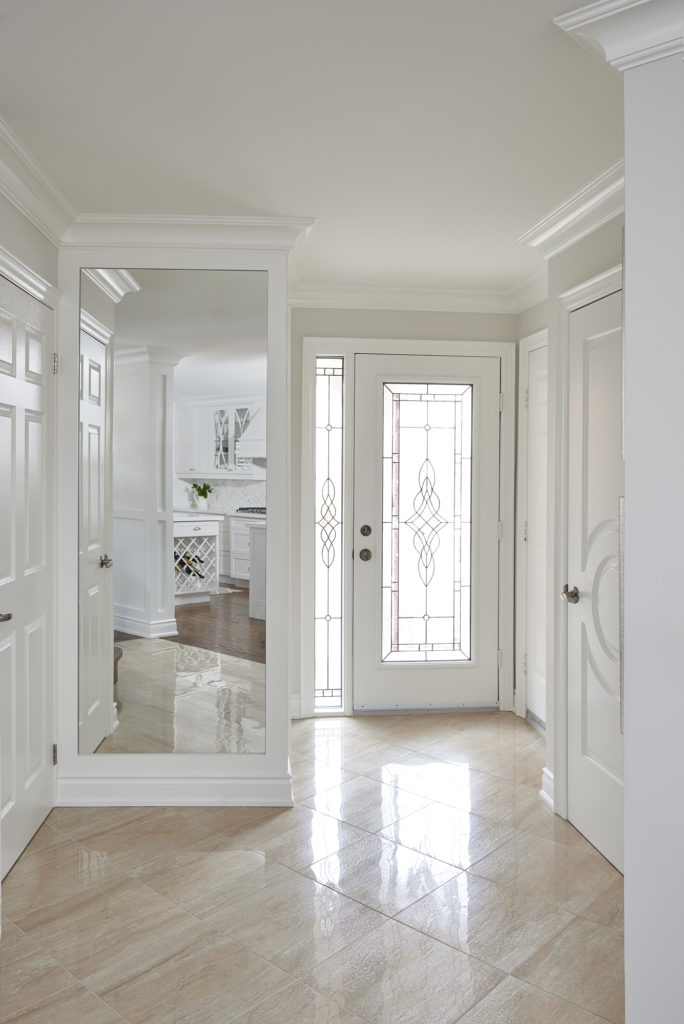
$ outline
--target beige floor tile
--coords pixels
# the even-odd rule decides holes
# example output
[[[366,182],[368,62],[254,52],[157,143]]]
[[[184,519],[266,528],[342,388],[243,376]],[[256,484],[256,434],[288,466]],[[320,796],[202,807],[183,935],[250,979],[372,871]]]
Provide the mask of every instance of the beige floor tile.
[[[317,881],[389,916],[396,914],[458,874],[459,869],[377,836],[369,836],[312,865],[307,873]]]
[[[12,922],[7,918],[2,918],[2,934],[0,940],[0,965],[7,964],[38,950],[37,944]]]
[[[206,935],[211,930],[167,900],[133,879],[119,878],[103,883],[75,896],[33,912],[16,923],[77,978],[100,995],[108,989],[157,966],[170,956]]]
[[[364,1024],[361,1018],[348,1013],[335,1002],[299,982],[295,982],[275,995],[266,1000],[235,1020],[234,1024]]]
[[[292,788],[295,801],[300,801],[334,787],[356,777],[352,772],[313,758],[300,756],[292,759]]]
[[[392,763],[411,753],[410,749],[400,745],[362,736],[345,734],[339,737],[331,737],[318,743],[315,749],[316,758],[356,774],[368,774],[377,777],[377,773],[381,771],[384,765]]]
[[[37,949],[20,958],[0,966],[0,1020],[5,1021],[19,1012],[73,985],[74,977],[44,951]]]
[[[27,853],[34,852],[64,840],[65,835],[58,830],[54,825],[45,821],[34,835],[24,852]]]
[[[459,1020],[459,1024],[604,1024],[603,1019],[515,978],[508,977],[487,995]]]
[[[332,817],[299,805],[284,811],[275,818],[254,826],[246,826],[228,833],[227,837],[233,848],[242,848],[260,851],[268,857],[296,870],[305,869],[315,861],[333,854],[367,834]]]
[[[192,849],[169,854],[156,859],[133,871],[132,876],[192,914],[201,915],[223,902],[250,895],[267,886],[278,887],[291,870],[265,857],[263,853],[254,850],[236,849],[231,846],[229,837],[214,834],[194,844]]]
[[[397,919],[508,973],[574,919],[572,915],[530,894],[516,892],[464,872],[408,908]]]
[[[365,777],[359,776],[303,801],[305,805],[371,832],[375,832],[426,806],[427,802],[424,798]]]
[[[303,980],[310,985],[367,1021],[400,1024],[452,1024],[501,980],[501,973],[464,954],[394,921],[390,921],[319,966]]]
[[[583,916],[597,923],[615,928],[624,935],[624,879],[620,875],[609,889],[581,911]]]
[[[275,818],[286,812],[289,808],[277,807],[229,807],[195,806],[193,807],[179,807],[167,808],[189,820],[194,828],[208,829],[223,834],[230,832],[242,827],[257,824]]]
[[[535,820],[525,828],[525,831],[559,843],[570,845],[584,845],[587,841],[577,829],[568,821],[557,816],[550,807],[545,806],[540,808],[540,813],[535,816]]]
[[[52,810],[47,820],[48,824],[75,840],[107,830],[113,829],[143,819],[153,820],[164,816],[165,808],[156,807],[134,806],[136,807],[57,807]]]
[[[439,804],[433,803],[401,819],[379,833],[383,837],[460,868],[466,868],[491,852],[514,834],[508,827],[465,811]]]
[[[618,872],[587,843],[581,846],[558,843],[527,833],[523,833],[506,842],[494,852],[474,865],[470,872],[520,891],[531,893],[572,913],[579,914],[591,903],[610,889],[619,876]]]
[[[122,1020],[121,1016],[98,997],[79,984],[70,987],[11,1018],[11,1024],[121,1024]]]
[[[222,932],[294,976],[299,976],[339,951],[351,942],[383,924],[387,918],[332,890],[290,870],[278,883],[238,899],[221,904],[203,917],[204,923]]]
[[[80,837],[79,843],[88,849],[108,857],[120,871],[130,871],[159,856],[169,852],[192,848],[197,842],[211,834],[210,830],[197,827],[187,828],[184,818],[175,811],[160,809],[160,815],[151,815]]]
[[[482,813],[475,804],[477,800],[482,800],[487,793],[499,784],[498,780],[470,768],[467,763],[458,764],[445,761],[424,752],[413,752],[366,774],[386,784],[446,805],[467,811]]]
[[[624,979],[622,938],[618,930],[578,917],[513,972],[518,977],[617,1024],[624,1022]]]
[[[203,937],[163,960],[154,968],[138,973],[127,982],[104,993],[103,998],[131,1024],[225,1024],[288,985],[292,980],[290,976],[221,934],[213,933]]]
[[[22,855],[3,882],[3,909],[5,914],[17,923],[21,917],[30,911],[76,895],[120,873],[113,860],[103,852],[88,850],[69,838],[34,852]]]

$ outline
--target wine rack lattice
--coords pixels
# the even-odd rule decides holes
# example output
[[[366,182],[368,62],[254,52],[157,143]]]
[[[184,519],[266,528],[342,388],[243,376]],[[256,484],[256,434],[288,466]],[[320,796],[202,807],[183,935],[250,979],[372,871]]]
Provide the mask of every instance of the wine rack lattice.
[[[187,594],[218,589],[218,566],[216,536],[174,537],[175,593],[179,594]]]

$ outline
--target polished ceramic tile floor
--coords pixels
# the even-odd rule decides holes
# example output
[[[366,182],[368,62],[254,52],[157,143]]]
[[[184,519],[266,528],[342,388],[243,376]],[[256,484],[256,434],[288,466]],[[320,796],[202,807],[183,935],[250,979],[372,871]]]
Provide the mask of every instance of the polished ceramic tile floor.
[[[594,1024],[623,1021],[622,878],[571,826],[554,817],[538,797],[544,743],[531,726],[507,713],[312,720],[294,723],[292,763],[296,803],[293,809],[237,808],[129,808],[55,809],[3,884],[0,1020],[36,1024],[367,1024]]]
[[[263,753],[265,749],[265,668],[264,664],[162,639],[134,639],[118,642],[123,654],[118,665],[118,727],[99,746],[96,753],[193,753],[202,752]]]

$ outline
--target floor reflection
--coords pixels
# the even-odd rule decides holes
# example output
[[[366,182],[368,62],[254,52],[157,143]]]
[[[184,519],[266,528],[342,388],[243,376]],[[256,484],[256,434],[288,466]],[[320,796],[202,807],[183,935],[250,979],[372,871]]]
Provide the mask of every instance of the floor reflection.
[[[99,747],[96,753],[263,753],[265,749],[265,665],[195,647],[162,640],[135,639],[118,643],[123,652],[118,671],[118,727]]]

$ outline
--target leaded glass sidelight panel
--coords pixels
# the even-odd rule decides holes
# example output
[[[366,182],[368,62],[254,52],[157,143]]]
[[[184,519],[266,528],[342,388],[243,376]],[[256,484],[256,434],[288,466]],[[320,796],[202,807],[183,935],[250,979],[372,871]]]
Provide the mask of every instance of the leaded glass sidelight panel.
[[[382,662],[426,662],[470,660],[471,654],[471,488],[472,466],[472,384],[385,383],[383,403],[382,621],[381,652]]]
[[[314,705],[316,710],[334,710],[342,708],[342,498],[343,474],[343,359],[339,357],[316,357],[315,417],[315,560]]]

